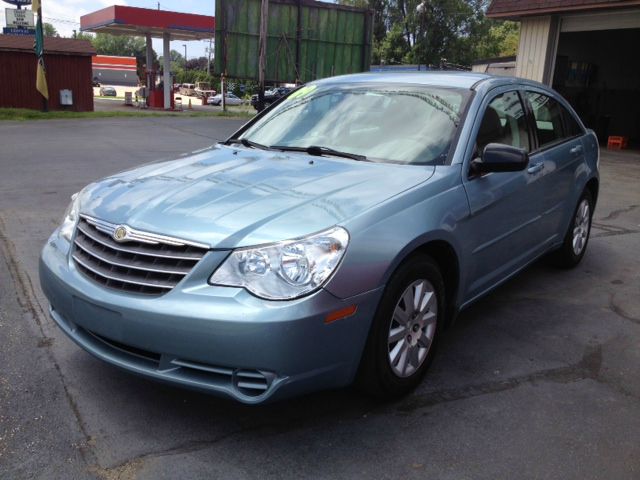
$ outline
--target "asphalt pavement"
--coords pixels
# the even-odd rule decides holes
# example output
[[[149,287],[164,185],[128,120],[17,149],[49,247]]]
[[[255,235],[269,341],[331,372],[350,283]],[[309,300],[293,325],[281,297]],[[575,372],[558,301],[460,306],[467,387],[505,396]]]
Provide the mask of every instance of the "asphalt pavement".
[[[601,193],[587,254],[579,267],[570,271],[555,270],[541,261],[463,313],[443,339],[429,375],[417,391],[395,403],[379,404],[350,390],[324,392],[267,406],[249,407],[135,377],[94,359],[62,334],[47,315],[47,303],[39,288],[37,265],[39,250],[60,220],[70,195],[97,178],[161,158],[172,158],[227,137],[243,122],[226,118],[151,118],[0,122],[0,434],[0,479],[131,479],[200,478],[241,479],[285,478],[342,479],[350,478],[391,479],[640,479],[640,174],[640,154],[603,153]]]

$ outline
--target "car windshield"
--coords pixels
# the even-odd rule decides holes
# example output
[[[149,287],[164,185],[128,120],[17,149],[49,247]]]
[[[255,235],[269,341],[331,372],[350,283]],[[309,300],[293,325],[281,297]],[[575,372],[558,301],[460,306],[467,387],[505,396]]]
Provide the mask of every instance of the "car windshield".
[[[240,137],[254,143],[266,146],[290,147],[303,149],[313,146],[366,157],[370,161],[420,165],[445,163],[460,117],[469,94],[468,90],[424,85],[386,84],[369,84],[348,84],[310,85],[300,88],[248,128]]]

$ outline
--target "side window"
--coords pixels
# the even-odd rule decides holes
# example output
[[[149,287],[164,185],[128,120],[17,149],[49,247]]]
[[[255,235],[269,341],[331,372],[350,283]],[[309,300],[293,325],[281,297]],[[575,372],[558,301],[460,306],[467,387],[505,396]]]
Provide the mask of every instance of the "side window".
[[[535,121],[538,140],[540,147],[556,142],[560,141],[566,136],[563,131],[562,108],[557,101],[550,97],[536,92],[529,92],[525,93],[531,105]]]
[[[564,123],[566,131],[568,137],[571,137],[581,135],[584,133],[581,126],[576,119],[573,114],[571,114],[568,110],[561,106],[561,110],[562,110],[564,118]]]
[[[485,146],[490,143],[500,143],[530,150],[529,138],[525,113],[520,97],[516,91],[511,91],[496,96],[489,104],[486,109],[477,137],[476,145],[478,152],[482,152]]]

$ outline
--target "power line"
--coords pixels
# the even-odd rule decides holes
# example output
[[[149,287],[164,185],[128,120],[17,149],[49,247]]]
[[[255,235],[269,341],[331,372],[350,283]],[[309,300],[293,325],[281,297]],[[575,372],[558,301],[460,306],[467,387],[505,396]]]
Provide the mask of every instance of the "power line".
[[[43,17],[45,21],[49,22],[50,23],[57,23],[73,25],[80,25],[80,22],[75,21],[67,19],[63,19],[48,17]]]

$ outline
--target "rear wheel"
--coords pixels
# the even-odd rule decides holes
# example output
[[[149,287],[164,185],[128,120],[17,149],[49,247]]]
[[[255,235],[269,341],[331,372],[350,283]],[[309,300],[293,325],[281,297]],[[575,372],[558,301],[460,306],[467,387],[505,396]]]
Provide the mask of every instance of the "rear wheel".
[[[366,391],[380,398],[394,398],[407,393],[417,386],[426,372],[434,355],[438,332],[444,317],[444,283],[437,265],[429,256],[420,255],[413,257],[398,268],[386,288],[375,316],[361,363],[359,375],[359,385]]]
[[[585,190],[577,204],[572,220],[561,247],[551,255],[551,259],[554,264],[562,268],[573,268],[580,262],[585,253],[589,238],[593,211],[593,200],[590,192]]]

